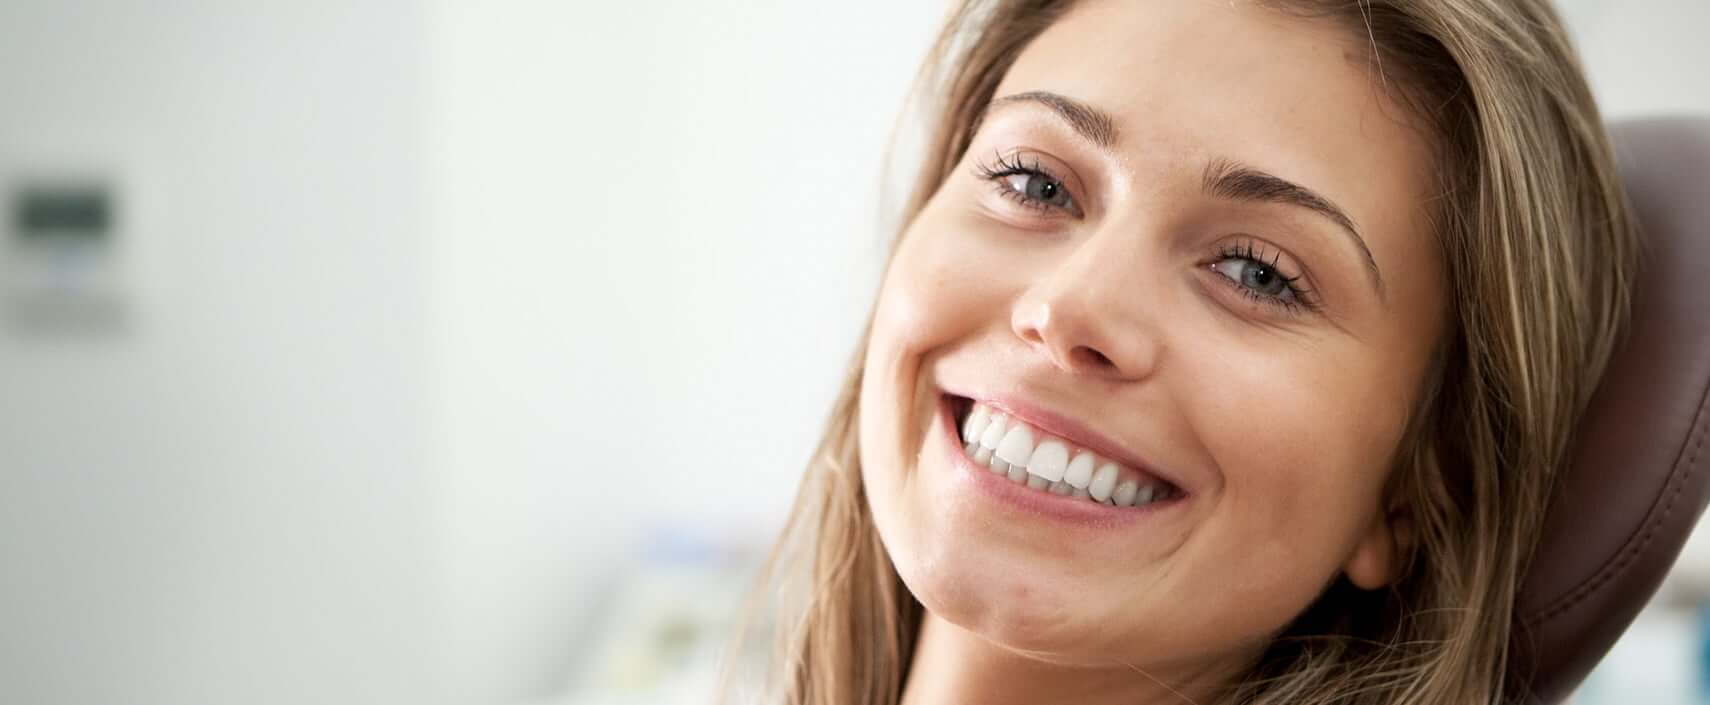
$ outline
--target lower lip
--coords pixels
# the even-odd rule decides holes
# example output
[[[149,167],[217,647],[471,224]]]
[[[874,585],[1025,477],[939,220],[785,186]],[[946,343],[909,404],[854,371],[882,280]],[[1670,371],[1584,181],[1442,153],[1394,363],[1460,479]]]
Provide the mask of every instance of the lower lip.
[[[949,400],[945,398],[940,404],[939,425],[951,463],[959,472],[959,490],[973,493],[1025,513],[1044,517],[1060,522],[1094,528],[1111,529],[1126,527],[1153,520],[1183,503],[1179,499],[1141,507],[1116,507],[1093,502],[1083,498],[1059,495],[1027,487],[974,462],[964,450]]]

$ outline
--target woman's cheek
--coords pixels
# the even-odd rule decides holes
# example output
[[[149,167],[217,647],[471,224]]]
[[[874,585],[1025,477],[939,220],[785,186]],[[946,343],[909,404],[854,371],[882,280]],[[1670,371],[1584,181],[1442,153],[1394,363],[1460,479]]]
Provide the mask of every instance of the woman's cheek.
[[[957,243],[967,239],[910,230],[893,262],[882,292],[875,327],[905,350],[918,353],[961,338],[990,323],[993,317],[1002,313],[998,304],[998,279],[984,266],[977,250]]]
[[[1170,360],[1183,368],[1169,377],[1201,445],[1224,479],[1222,500],[1241,507],[1240,515],[1257,527],[1286,529],[1323,512],[1345,483],[1353,442],[1341,422],[1361,412],[1351,406],[1358,403],[1336,389],[1343,383],[1317,369],[1330,363],[1318,357],[1324,351],[1309,347],[1292,349],[1274,335],[1204,325],[1172,338],[1182,347]]]

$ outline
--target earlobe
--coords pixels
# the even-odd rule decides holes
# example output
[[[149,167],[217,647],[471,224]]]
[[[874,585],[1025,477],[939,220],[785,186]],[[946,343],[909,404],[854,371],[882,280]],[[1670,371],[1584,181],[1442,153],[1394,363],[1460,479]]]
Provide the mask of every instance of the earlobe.
[[[1412,521],[1405,513],[1397,511],[1376,514],[1371,526],[1359,542],[1344,568],[1345,574],[1354,585],[1365,590],[1376,590],[1392,584],[1400,579],[1402,557],[1412,541]]]

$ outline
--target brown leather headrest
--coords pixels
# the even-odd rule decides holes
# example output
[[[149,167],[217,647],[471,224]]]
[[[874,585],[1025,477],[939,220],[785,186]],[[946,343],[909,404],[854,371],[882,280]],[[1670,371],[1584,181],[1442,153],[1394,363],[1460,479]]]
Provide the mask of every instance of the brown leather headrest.
[[[1530,677],[1536,702],[1557,703],[1565,699],[1616,641],[1657,588],[1710,499],[1710,281],[1710,119],[1651,119],[1616,123],[1611,127],[1626,189],[1639,217],[1644,251],[1630,333],[1601,384],[1581,427],[1574,458],[1561,480],[1546,519],[1544,537],[1524,583],[1515,616],[1516,676]]]

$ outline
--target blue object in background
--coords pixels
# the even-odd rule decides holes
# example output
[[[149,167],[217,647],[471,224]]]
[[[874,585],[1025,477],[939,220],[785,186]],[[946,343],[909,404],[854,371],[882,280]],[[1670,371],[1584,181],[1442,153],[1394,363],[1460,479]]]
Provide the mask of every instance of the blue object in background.
[[[1695,703],[1710,703],[1710,600],[1700,600],[1698,604],[1696,626],[1696,684]]]

